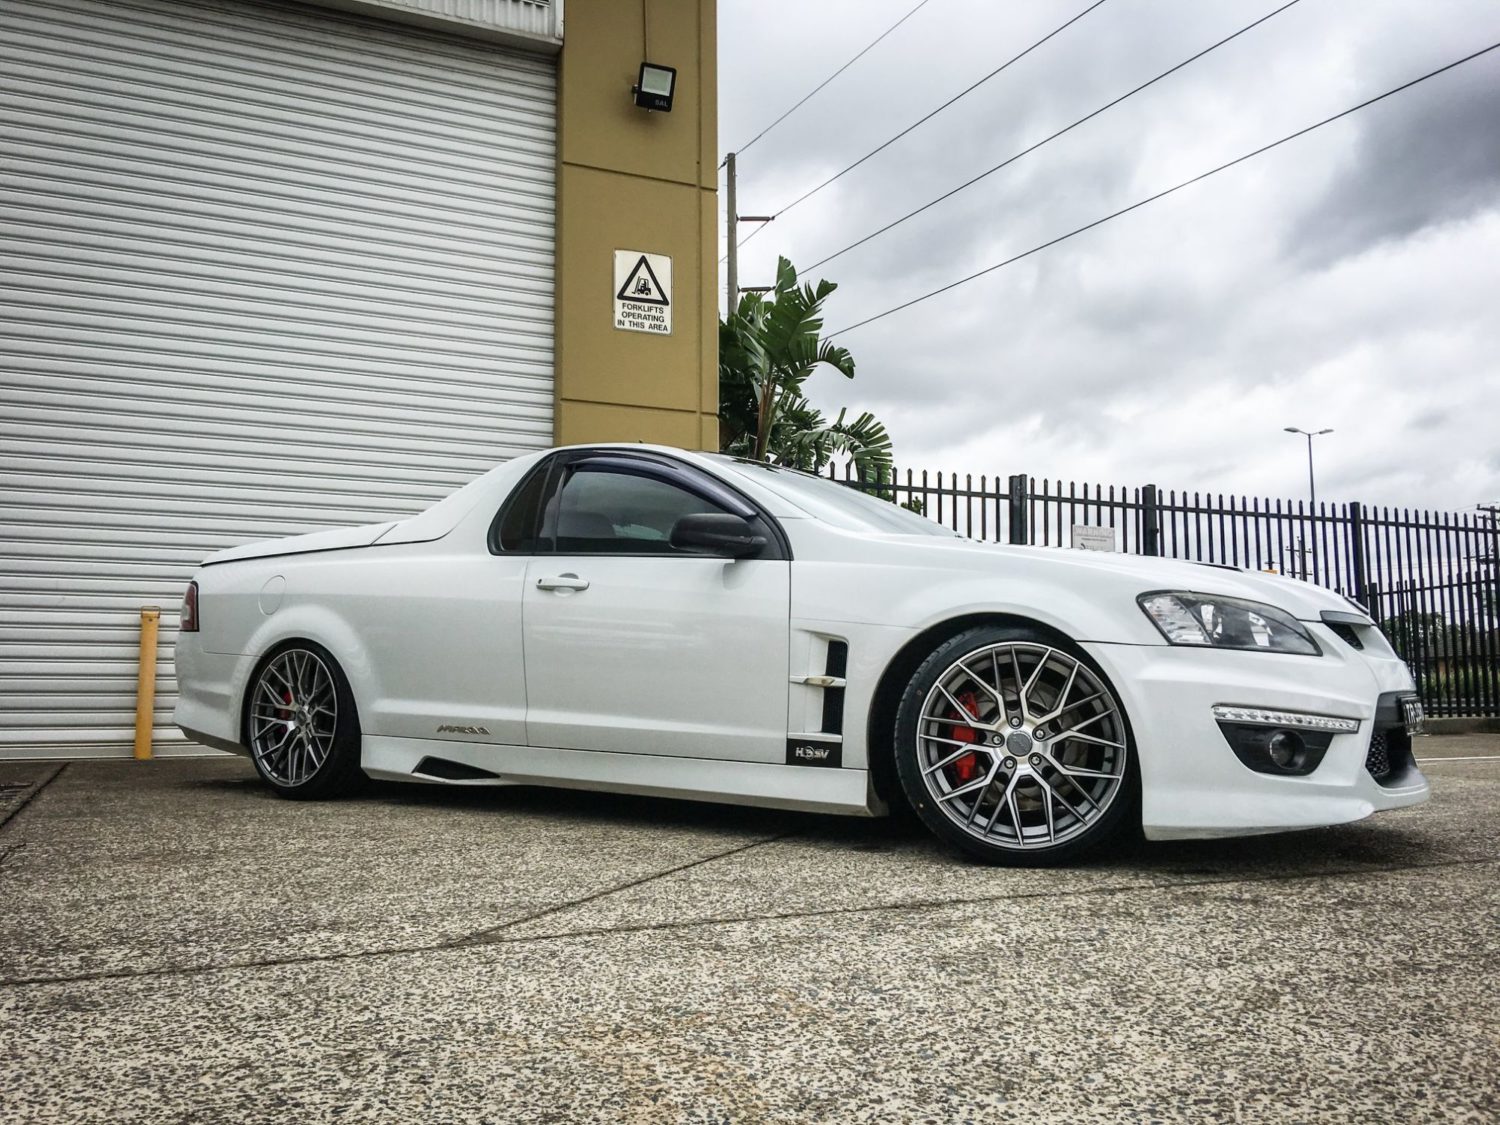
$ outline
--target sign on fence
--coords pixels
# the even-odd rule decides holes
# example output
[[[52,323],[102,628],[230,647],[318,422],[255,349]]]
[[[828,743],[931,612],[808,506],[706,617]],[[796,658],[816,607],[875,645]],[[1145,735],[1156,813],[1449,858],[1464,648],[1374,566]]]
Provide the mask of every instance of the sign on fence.
[[[1114,528],[1075,524],[1072,527],[1072,546],[1076,549],[1111,552],[1116,550],[1116,540]]]

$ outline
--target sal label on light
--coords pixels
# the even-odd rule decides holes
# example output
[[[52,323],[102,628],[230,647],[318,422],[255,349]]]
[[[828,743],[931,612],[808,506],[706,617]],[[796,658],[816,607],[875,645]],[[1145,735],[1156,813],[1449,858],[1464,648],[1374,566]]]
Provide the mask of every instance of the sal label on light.
[[[629,250],[615,250],[614,255],[614,326],[619,329],[669,335],[672,331],[671,272],[671,258],[665,255]]]
[[[842,744],[838,742],[830,742],[807,737],[787,739],[786,765],[840,768]]]

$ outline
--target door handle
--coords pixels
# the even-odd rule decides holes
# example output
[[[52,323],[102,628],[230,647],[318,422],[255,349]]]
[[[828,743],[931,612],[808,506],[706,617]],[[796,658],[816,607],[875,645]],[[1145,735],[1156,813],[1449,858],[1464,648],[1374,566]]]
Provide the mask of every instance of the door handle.
[[[589,588],[590,583],[574,574],[568,573],[562,575],[548,578],[538,578],[537,587],[543,590],[560,590],[581,591]]]

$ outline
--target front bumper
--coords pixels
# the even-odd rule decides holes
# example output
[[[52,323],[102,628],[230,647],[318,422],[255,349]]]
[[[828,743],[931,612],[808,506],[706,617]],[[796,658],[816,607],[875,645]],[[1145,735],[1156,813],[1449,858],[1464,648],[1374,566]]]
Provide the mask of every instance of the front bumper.
[[[1319,635],[1325,655],[1318,657],[1153,645],[1084,644],[1085,648],[1105,671],[1125,707],[1135,739],[1141,771],[1143,830],[1150,839],[1203,838],[1257,834],[1348,823],[1379,811],[1417,804],[1429,798],[1429,785],[1408,755],[1379,782],[1367,767],[1373,734],[1390,719],[1379,707],[1382,696],[1413,690],[1410,675],[1400,660],[1357,652]],[[1317,768],[1303,777],[1255,772],[1240,761],[1220,731],[1212,710],[1217,703],[1336,716],[1360,721],[1357,732],[1335,735]]]

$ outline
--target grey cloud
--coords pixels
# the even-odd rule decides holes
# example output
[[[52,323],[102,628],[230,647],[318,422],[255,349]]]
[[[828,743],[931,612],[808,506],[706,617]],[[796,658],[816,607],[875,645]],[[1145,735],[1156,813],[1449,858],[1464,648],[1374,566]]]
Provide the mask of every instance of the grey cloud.
[[[1305,263],[1320,265],[1389,241],[1407,238],[1432,225],[1463,218],[1500,205],[1500,66],[1480,59],[1473,68],[1438,77],[1408,97],[1373,107],[1351,158],[1329,186],[1324,197],[1293,226],[1286,236],[1290,253]]]
[[[1432,161],[1419,136],[1432,122],[1404,97],[843,338],[860,363],[857,380],[814,380],[809,392],[821,406],[872,408],[892,430],[901,464],[979,474],[1025,471],[1059,477],[1297,497],[1305,490],[1305,466],[1283,424],[1337,426],[1319,453],[1320,496],[1439,504],[1500,491],[1492,416],[1500,394],[1500,213],[1489,165],[1445,166],[1424,195],[1422,176],[1405,167],[1377,193],[1371,176],[1381,148],[1404,145],[1405,162]],[[1077,226],[1482,43],[1493,0],[1452,0],[1441,19],[1402,0],[1324,0],[1300,5],[1215,56],[884,236],[810,273],[841,284],[828,309],[828,329],[839,329]],[[1274,6],[1266,0],[1137,0],[1106,6],[964,103],[786,216],[746,248],[741,277],[769,275],[780,252],[805,267]],[[741,205],[747,212],[782,204],[976,76],[1061,14],[1052,0],[999,5],[944,0],[918,35],[895,36],[829,89],[826,102],[766,138],[742,164]],[[724,137],[745,136],[771,115],[746,92],[774,82],[796,85],[824,67],[815,52],[845,57],[910,6],[906,1],[801,5],[759,0],[753,21],[724,6]],[[1454,139],[1493,138],[1490,86],[1476,78],[1478,108],[1447,115]],[[1378,254],[1308,253],[1304,224],[1343,201],[1320,226]],[[806,44],[753,39],[790,13],[809,22]]]

